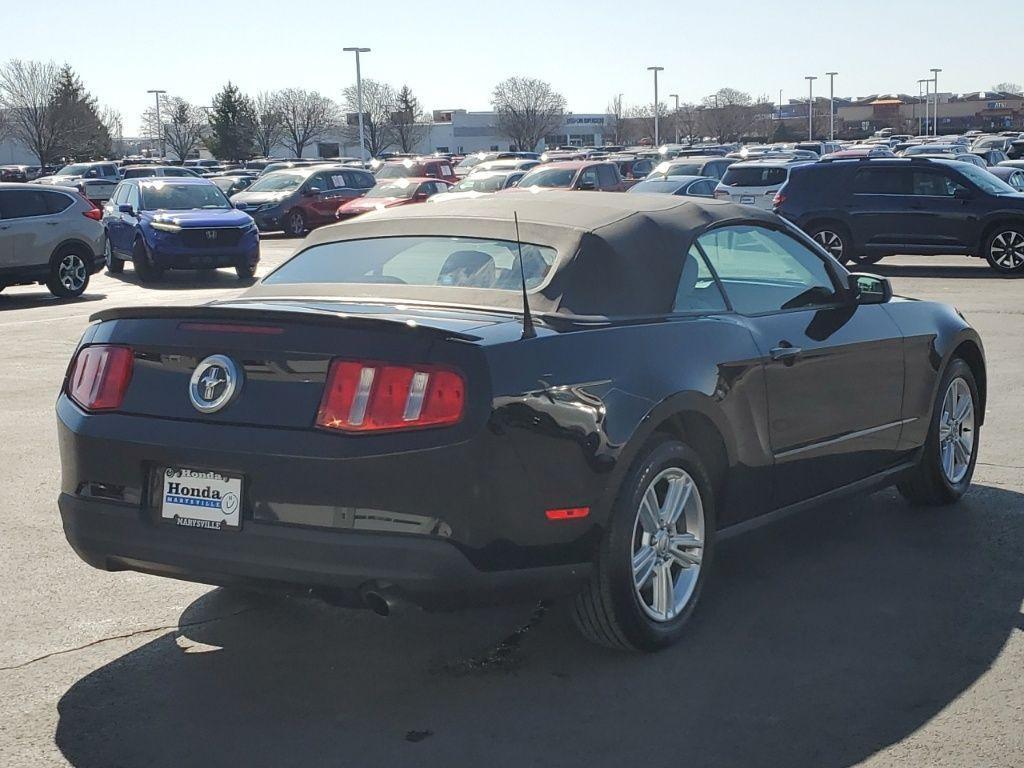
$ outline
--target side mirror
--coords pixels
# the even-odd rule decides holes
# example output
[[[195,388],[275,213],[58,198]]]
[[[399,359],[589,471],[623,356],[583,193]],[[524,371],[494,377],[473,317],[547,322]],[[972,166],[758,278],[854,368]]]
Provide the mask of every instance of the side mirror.
[[[122,204],[118,206],[118,211],[127,215],[134,216],[135,214],[133,207],[129,204]]]
[[[973,195],[971,191],[963,187],[958,186],[954,192],[954,198],[960,200],[965,201],[973,199]]]
[[[595,182],[588,181],[584,181],[579,183],[577,189],[583,191],[594,191],[597,187]]]
[[[302,195],[305,196],[313,196],[318,194],[322,191],[317,187],[310,187],[303,190]]]
[[[426,200],[429,196],[426,192],[419,192],[414,195],[413,199],[418,201],[422,201]]]
[[[243,202],[234,202],[234,208],[241,210],[246,210],[247,208],[247,204]]]
[[[892,299],[893,293],[891,284],[887,278],[873,274],[863,273],[850,273],[848,285],[851,293],[856,303],[864,305],[886,303]]]

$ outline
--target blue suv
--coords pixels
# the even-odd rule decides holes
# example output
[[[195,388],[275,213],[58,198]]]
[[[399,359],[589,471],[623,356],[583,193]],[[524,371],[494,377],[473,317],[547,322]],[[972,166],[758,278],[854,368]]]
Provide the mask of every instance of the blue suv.
[[[240,279],[250,278],[255,274],[260,252],[258,231],[251,216],[233,207],[222,191],[212,182],[199,178],[141,178],[124,180],[118,185],[104,209],[103,220],[106,231],[105,259],[108,271],[115,274],[123,271],[125,260],[131,260],[140,279],[144,282],[158,281],[167,269],[206,269],[233,267]]]

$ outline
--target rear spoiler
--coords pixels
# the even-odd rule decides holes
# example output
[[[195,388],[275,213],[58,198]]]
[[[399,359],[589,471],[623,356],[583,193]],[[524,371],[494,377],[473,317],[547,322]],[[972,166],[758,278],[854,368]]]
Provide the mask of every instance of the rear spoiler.
[[[479,341],[480,337],[432,325],[420,319],[406,322],[367,314],[357,314],[342,312],[332,312],[320,309],[298,306],[282,309],[260,303],[249,305],[211,305],[175,306],[122,307],[103,310],[90,316],[90,322],[101,322],[117,320],[130,320],[165,319],[225,321],[230,320],[253,323],[282,323],[324,326],[340,326],[373,329],[385,328],[420,335],[428,335],[436,338],[472,342]]]

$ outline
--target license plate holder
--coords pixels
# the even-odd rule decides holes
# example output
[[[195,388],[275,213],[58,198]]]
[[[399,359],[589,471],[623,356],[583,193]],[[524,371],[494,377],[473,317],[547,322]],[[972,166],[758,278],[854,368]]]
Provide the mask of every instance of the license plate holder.
[[[740,197],[740,203],[743,204],[754,205],[754,196],[745,195]]]
[[[222,531],[240,531],[243,484],[243,477],[212,470],[183,467],[164,467],[161,472],[157,504],[161,522],[180,526]]]

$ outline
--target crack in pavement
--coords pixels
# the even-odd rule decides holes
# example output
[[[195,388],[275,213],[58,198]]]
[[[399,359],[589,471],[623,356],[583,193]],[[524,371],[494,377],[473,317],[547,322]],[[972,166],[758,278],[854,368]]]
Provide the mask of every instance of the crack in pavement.
[[[81,651],[100,644],[115,640],[126,639],[145,634],[170,630],[183,630],[234,617],[255,609],[251,607],[228,614],[182,624],[180,623],[136,630],[122,634],[100,638],[76,647],[63,649],[50,652],[14,665],[0,667],[0,672],[12,671],[21,669],[44,660]]]
[[[993,467],[999,468],[1012,469],[1019,469],[1024,470],[1024,465],[1008,465],[988,462],[976,461],[976,464]]]

